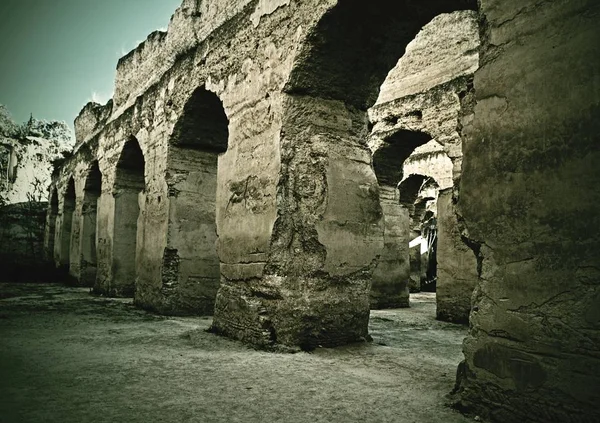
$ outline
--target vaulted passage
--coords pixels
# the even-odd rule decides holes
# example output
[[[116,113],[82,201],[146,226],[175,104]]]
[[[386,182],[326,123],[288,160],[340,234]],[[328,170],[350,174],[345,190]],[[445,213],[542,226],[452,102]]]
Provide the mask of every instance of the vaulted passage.
[[[427,143],[432,138],[427,134],[416,131],[400,130],[385,139],[382,144],[373,155],[373,166],[379,185],[380,201],[384,219],[384,245],[373,274],[371,293],[371,308],[409,307],[409,282],[414,266],[409,258],[413,249],[409,249],[409,242],[415,238],[411,226],[411,213],[414,209],[414,202],[418,193],[419,184],[411,204],[402,201],[403,197],[407,195],[406,190],[398,190],[398,186],[403,178],[403,164],[416,148]]]
[[[170,141],[166,179],[168,187],[169,216],[167,242],[163,255],[162,278],[162,287],[154,306],[163,312],[174,314],[212,314],[220,277],[219,260],[216,249],[217,235],[215,215],[216,211],[217,169],[220,155],[228,149],[228,119],[218,96],[201,86],[194,92],[184,108],[183,114],[175,127]]]
[[[34,298],[24,298],[21,285],[0,293],[0,328],[9,348],[0,348],[0,363],[10,370],[2,397],[15,411],[2,419],[27,422],[56,411],[75,422],[99,409],[115,415],[129,413],[132,400],[138,421],[205,418],[234,420],[242,407],[247,421],[293,420],[456,422],[478,420],[497,423],[600,422],[600,165],[600,44],[600,1],[434,0],[182,0],[166,31],[157,31],[118,62],[113,99],[105,105],[87,104],[75,121],[75,147],[71,156],[58,158],[52,177],[58,201],[51,200],[49,218],[55,215],[54,261],[67,263],[70,275],[79,278],[81,267],[97,268],[95,290],[104,296],[80,301],[86,290],[61,291],[52,286],[33,287]],[[96,217],[96,251],[92,246],[94,186],[86,171],[93,160],[100,160],[103,186]],[[212,326],[207,318],[153,317],[105,296],[134,294],[134,305],[163,314],[209,314],[214,303]],[[215,332],[256,347],[280,351],[315,350],[314,354],[279,355],[248,351],[242,344],[213,337]],[[29,173],[26,156],[18,153],[8,161],[19,158],[15,184]],[[52,386],[53,402],[31,395],[37,386]],[[72,221],[66,192],[73,179],[77,198]],[[473,414],[464,417],[441,405],[447,401]],[[66,374],[91,370],[97,374],[73,375],[80,384],[64,383]],[[37,149],[37,136],[14,142]],[[36,316],[20,319],[34,307]]]
[[[80,281],[82,285],[89,286],[93,286],[95,282],[97,269],[96,238],[97,213],[99,197],[101,193],[102,177],[97,161],[92,163],[87,175],[84,191],[81,226],[81,246]]]
[[[132,296],[135,290],[136,270],[136,258],[138,219],[140,215],[139,197],[145,186],[144,174],[145,170],[145,163],[143,154],[137,140],[132,137],[125,144],[117,164],[116,175],[113,194],[114,198],[114,229],[113,246],[112,279],[108,294],[118,296]]]
[[[406,46],[426,23],[440,13],[477,7],[476,1],[385,1],[375,2],[343,1],[330,8],[316,24],[308,29],[284,90],[280,150],[282,164],[277,191],[277,220],[273,226],[268,262],[257,278],[221,287],[215,309],[214,327],[222,333],[260,345],[277,343],[300,346],[307,349],[317,346],[335,346],[367,338],[370,307],[371,268],[385,245],[383,212],[379,199],[378,182],[371,166],[371,151],[366,147],[369,130],[367,111],[375,102],[385,77],[404,53]]]
[[[61,225],[60,226],[60,240],[59,265],[68,271],[71,261],[71,243],[73,215],[75,210],[76,198],[74,179],[72,178],[69,180],[63,201]]]
[[[419,174],[411,174],[399,184],[400,204],[408,211],[409,219],[409,240],[410,271],[409,288],[411,292],[417,292],[424,291],[435,292],[437,277],[437,256],[436,252],[437,238],[437,202],[439,190],[439,185],[434,179],[428,176]]]

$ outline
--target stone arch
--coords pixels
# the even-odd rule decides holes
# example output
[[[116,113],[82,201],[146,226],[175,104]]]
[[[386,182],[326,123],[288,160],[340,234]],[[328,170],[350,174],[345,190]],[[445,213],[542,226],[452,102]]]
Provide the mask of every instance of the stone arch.
[[[74,178],[71,176],[68,181],[63,199],[62,214],[60,229],[60,238],[59,261],[60,266],[68,271],[71,261],[71,245],[73,216],[75,211],[76,201],[76,195]]]
[[[169,141],[166,178],[168,189],[168,214],[167,238],[162,259],[160,292],[145,296],[148,307],[169,314],[195,314],[212,315],[220,278],[219,261],[217,253],[216,204],[219,156],[228,149],[229,121],[220,98],[214,93],[201,86],[194,91],[183,108],[182,114],[176,123]]]
[[[57,219],[59,210],[59,206],[58,193],[56,188],[52,188],[49,205],[47,221],[47,237],[46,252],[48,261],[55,262],[56,237]]]
[[[477,0],[433,0],[425,2],[417,0],[400,1],[390,0],[383,0],[367,3],[354,0],[340,2],[329,10],[309,32],[286,87],[286,91],[319,98],[339,100],[350,106],[362,110],[366,110],[375,103],[381,86],[389,72],[403,54],[408,43],[413,40],[422,27],[438,15],[459,10],[478,10]]]
[[[433,279],[436,273],[437,265],[437,255],[436,250],[437,238],[436,219],[437,211],[428,210],[429,203],[437,201],[439,185],[433,177],[421,174],[411,174],[398,184],[399,194],[399,202],[409,212],[409,238],[411,242],[409,250],[410,264],[410,274],[409,287],[411,292],[428,291],[436,291]],[[425,283],[427,289],[422,289]]]
[[[383,248],[383,222],[377,181],[371,165],[371,153],[367,146],[369,127],[366,110],[374,103],[385,77],[422,26],[441,13],[478,6],[476,0],[401,1],[383,0],[374,2],[341,1],[332,7],[309,29],[297,54],[281,100],[281,129],[278,134],[281,162],[277,192],[277,216],[272,230],[268,254],[250,290],[239,284],[220,289],[215,310],[214,329],[231,336],[259,344],[279,343],[312,348],[317,345],[332,346],[358,341],[367,337],[370,308],[371,265]]]
[[[181,116],[175,125],[169,142],[172,147],[194,149],[223,153],[227,150],[229,130],[228,128],[229,120],[224,109],[221,99],[213,92],[206,89],[205,85],[202,85],[193,92],[185,105]]]
[[[89,168],[87,174],[85,181],[80,232],[81,232],[81,247],[80,282],[86,286],[93,286],[95,282],[97,270],[97,250],[96,233],[98,202],[101,194],[102,184],[102,175],[99,166],[98,161],[94,161]]]
[[[424,145],[432,139],[430,135],[424,132],[407,130],[402,129],[395,132],[384,139],[382,143],[373,154],[373,168],[380,186],[388,186],[395,189],[403,178],[403,165],[406,159],[409,158],[416,148]]]
[[[409,242],[412,238],[410,228],[411,213],[414,209],[414,201],[408,206],[402,203],[402,191],[398,196],[398,187],[403,178],[403,166],[406,159],[420,146],[424,145],[431,140],[431,136],[423,132],[406,130],[398,130],[384,139],[373,154],[373,169],[379,185],[380,202],[383,213],[384,221],[383,237],[384,245],[373,274],[370,296],[371,308],[392,308],[409,306],[409,286],[411,279],[411,268],[414,267],[410,255]]]
[[[434,179],[430,177],[425,175],[419,174],[412,174],[398,184],[399,194],[399,202],[404,205],[408,207],[414,206],[416,202],[422,187],[428,181],[433,181],[437,185]]]
[[[136,138],[132,136],[125,142],[117,163],[115,177],[113,194],[114,200],[114,222],[112,262],[112,278],[111,283],[107,294],[117,296],[132,296],[135,290],[138,221],[140,216],[139,196],[145,190],[145,161],[143,153]]]

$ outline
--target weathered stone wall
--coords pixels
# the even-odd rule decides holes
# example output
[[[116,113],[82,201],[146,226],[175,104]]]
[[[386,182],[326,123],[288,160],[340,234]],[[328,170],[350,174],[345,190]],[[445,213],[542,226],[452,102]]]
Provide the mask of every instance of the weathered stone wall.
[[[459,323],[467,323],[471,309],[471,298],[478,279],[478,264],[475,254],[461,238],[460,228],[452,198],[452,189],[440,190],[437,205],[438,226],[437,259],[436,313],[437,319]]]
[[[428,176],[434,179],[438,185],[440,190],[453,187],[453,164],[441,145],[436,140],[431,140],[426,144],[416,148],[410,156],[404,161],[403,168],[403,177],[401,182],[405,180],[412,175],[416,174]]]
[[[98,291],[109,289],[114,275],[115,173],[125,143],[135,136],[144,158],[144,190],[139,194],[135,260],[135,303],[160,310],[174,290],[165,290],[164,258],[174,223],[166,173],[172,135],[194,91],[201,86],[218,95],[228,119],[228,148],[217,157],[216,226],[221,282],[215,301],[214,330],[255,345],[334,346],[366,338],[371,275],[384,244],[384,222],[367,139],[369,132],[367,110],[375,102],[379,86],[420,28],[438,14],[476,5],[470,1],[401,2],[386,0],[381,3],[254,1],[199,3],[205,14],[197,16],[197,2],[186,0],[174,17],[170,29],[121,61],[112,114],[100,131],[83,144],[55,178],[59,198],[55,232],[58,236],[68,179],[73,178],[77,198],[73,222],[80,220],[85,177],[90,162],[98,157],[103,188],[98,209]],[[461,384],[463,404],[496,410],[496,420],[570,421],[598,420],[591,386],[598,386],[597,369],[597,230],[591,230],[598,212],[596,156],[597,62],[597,7],[585,1],[541,3],[538,8],[491,0],[483,1],[484,67],[477,72],[475,116],[469,116],[467,100],[473,96],[470,76],[462,75],[435,88],[403,97],[392,112],[376,107],[370,111],[375,131],[384,137],[400,129],[424,131],[441,144],[454,164],[453,180],[459,180],[462,149],[459,131],[464,127],[466,164],[460,194],[463,216],[473,245],[480,243],[481,272],[469,337],[465,345],[467,363]],[[168,49],[173,61],[153,58],[171,38],[182,43]],[[204,19],[206,36],[195,36],[195,22]],[[72,239],[70,258],[76,262],[79,241]]]
[[[478,55],[479,38],[476,12],[467,10],[439,15],[426,25],[407,46],[405,53],[388,75],[382,86],[376,103],[369,111],[369,117],[373,125],[370,143],[375,150],[379,141],[402,129],[427,133],[440,145],[453,163],[453,179],[458,180],[461,172],[462,154],[461,139],[457,129],[461,107],[460,98],[471,89],[472,75],[478,67],[479,53]]]
[[[365,338],[367,329],[369,288],[374,260],[384,244],[384,231],[376,184],[366,145],[366,111],[351,109],[358,97],[345,101],[306,94],[300,86],[306,82],[303,69],[290,76],[296,62],[300,70],[312,38],[335,2],[301,5],[283,1],[235,2],[197,16],[197,2],[185,1],[174,17],[167,34],[153,34],[148,41],[120,61],[111,116],[62,170],[55,183],[63,190],[70,176],[74,176],[76,197],[70,246],[69,265],[72,273],[77,273],[83,179],[86,160],[79,152],[89,141],[97,143],[97,156],[102,177],[102,189],[97,212],[97,274],[95,290],[108,293],[115,276],[115,177],[115,168],[125,142],[133,136],[139,143],[144,159],[145,188],[138,198],[139,212],[136,241],[135,304],[165,312],[169,294],[175,296],[169,269],[169,235],[177,225],[173,218],[169,188],[165,175],[171,137],[194,91],[202,85],[219,96],[229,121],[228,149],[218,157],[216,213],[221,284],[216,300],[214,329],[256,344],[335,345]],[[390,23],[389,28],[401,33],[392,41],[403,47],[434,14],[455,8],[444,3],[418,15],[402,15],[409,27]],[[58,237],[70,234],[61,227],[64,200],[59,201],[56,223]],[[210,36],[187,37],[210,26]],[[382,78],[390,67],[378,65],[377,78]],[[187,45],[168,46],[170,40],[189,40]],[[54,246],[67,244],[56,238]],[[369,21],[377,29],[377,18]]]
[[[214,31],[211,40],[193,42],[194,49],[174,48],[166,52],[176,56],[170,68],[163,74],[153,64],[160,62],[154,55],[166,53],[159,49],[147,49],[143,46],[121,61],[112,115],[97,133],[89,128],[95,128],[94,115],[81,122],[81,137],[99,145],[94,155],[98,157],[102,174],[102,192],[98,208],[98,268],[97,291],[104,292],[113,277],[114,211],[113,187],[115,166],[124,143],[129,136],[136,136],[144,153],[146,187],[140,199],[140,219],[137,231],[136,278],[136,304],[170,313],[168,297],[177,290],[164,286],[168,272],[164,267],[168,240],[178,217],[169,214],[176,209],[170,206],[171,201],[165,176],[170,136],[176,124],[184,114],[184,108],[195,89],[204,84],[219,95],[230,121],[228,152],[218,157],[221,188],[216,208],[223,278],[247,280],[264,267],[272,228],[276,215],[275,193],[279,166],[278,143],[282,96],[276,93],[281,90],[294,55],[289,53],[296,47],[282,43],[298,30],[279,23],[286,15],[271,3],[245,7],[246,2],[223,2],[224,10],[209,8],[218,18],[213,19],[204,13],[205,23]],[[65,184],[71,176],[75,176],[77,196],[76,216],[80,214],[80,201],[89,157],[79,152],[62,169],[55,182],[61,192],[56,227],[61,227]],[[185,1],[172,20],[173,32],[161,41],[182,37],[181,33],[193,29],[198,17]],[[148,80],[142,77],[151,68],[153,73],[153,83],[148,88],[126,85]],[[181,286],[184,298],[198,294],[188,291],[185,281]],[[274,20],[257,29],[255,25],[269,19]],[[214,224],[214,219],[207,213],[206,224]],[[138,58],[127,66],[130,56]],[[204,305],[202,313],[212,308]],[[204,180],[210,192],[210,182]],[[60,244],[60,239],[55,239],[55,246]],[[77,269],[76,259],[71,267]]]
[[[464,344],[466,363],[460,378],[462,404],[497,421],[572,422],[600,422],[598,405],[600,386],[600,273],[598,269],[600,245],[599,151],[600,111],[600,2],[582,0],[549,2],[481,0],[481,28],[484,35],[481,67],[475,74],[475,113],[464,118],[465,161],[459,206],[469,230],[469,237],[480,245],[481,274],[475,293],[470,332]]]
[[[44,245],[47,257],[51,259],[57,267],[61,267],[69,274],[71,282],[91,285],[94,281],[86,280],[82,281],[82,275],[85,271],[85,262],[82,250],[85,246],[86,240],[81,239],[80,234],[84,233],[85,221],[90,218],[83,212],[86,206],[85,195],[85,185],[90,171],[97,156],[97,140],[93,139],[78,148],[75,154],[67,160],[53,176],[53,181],[49,188],[50,198],[46,219],[46,229],[44,239]],[[72,180],[74,191],[74,203],[68,199],[67,191]]]
[[[384,220],[383,248],[378,259],[377,264],[373,271],[370,295],[371,309],[409,307],[409,288],[408,284],[410,275],[409,252],[409,240],[410,228],[409,209],[399,203],[398,190],[387,187],[380,187],[380,199]]]
[[[6,204],[11,204],[29,201],[42,202],[48,201],[48,188],[52,180],[51,176],[53,169],[52,161],[63,158],[63,152],[69,151],[72,146],[68,127],[62,122],[47,122],[34,120],[30,129],[24,127],[23,136],[16,138],[9,138],[0,136],[0,147],[8,153],[9,160],[2,164],[2,181],[0,195]]]
[[[92,139],[97,133],[101,131],[112,113],[113,101],[111,99],[105,106],[91,102],[85,105],[76,118],[74,122],[75,135],[76,143],[74,149],[76,151],[83,143]]]

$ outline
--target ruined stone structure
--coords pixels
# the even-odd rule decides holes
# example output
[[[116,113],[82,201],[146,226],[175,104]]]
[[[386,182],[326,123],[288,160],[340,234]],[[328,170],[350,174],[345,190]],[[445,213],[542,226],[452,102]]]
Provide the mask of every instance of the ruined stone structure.
[[[212,313],[215,332],[258,346],[330,347],[367,339],[371,284],[390,285],[385,274],[406,272],[406,262],[393,257],[406,252],[395,247],[409,217],[394,200],[398,183],[403,179],[401,163],[418,147],[434,139],[453,163],[452,188],[441,189],[438,221],[447,222],[446,246],[464,242],[460,253],[477,259],[448,262],[447,281],[458,279],[454,269],[476,265],[477,279],[471,305],[470,332],[464,346],[465,362],[458,367],[457,400],[460,406],[499,421],[575,422],[600,420],[596,404],[600,373],[598,238],[598,139],[600,5],[590,1],[523,2],[492,0],[397,1],[185,0],[173,17],[167,33],[156,32],[118,63],[114,98],[106,105],[88,104],[76,120],[77,144],[73,157],[58,172],[50,191],[46,245],[57,263],[67,268],[73,277],[104,295],[133,295],[136,305],[163,313]],[[405,78],[380,92],[380,87],[421,29],[435,18],[441,27],[461,14],[441,15],[463,10],[478,23],[463,33],[481,34],[481,47],[468,36],[459,56],[469,58],[453,79],[438,78],[433,70],[444,66],[422,53],[404,71],[426,69],[431,78]],[[407,297],[406,286],[391,291],[400,300]],[[470,275],[461,273],[465,287],[474,281]],[[395,156],[394,165],[378,159]]]
[[[457,199],[462,163],[462,142],[459,132],[459,119],[462,111],[461,100],[472,88],[473,75],[479,64],[479,38],[476,11],[464,10],[439,15],[423,27],[406,48],[405,52],[383,82],[375,105],[368,111],[373,127],[368,144],[374,153],[373,166],[379,183],[381,203],[385,221],[384,248],[378,260],[372,279],[371,302],[374,308],[409,306],[409,292],[420,291],[427,259],[418,244],[408,249],[409,241],[421,235],[421,226],[427,200],[419,195],[419,189],[427,177],[432,178],[440,190],[450,189],[452,195]],[[442,251],[438,251],[436,259],[442,269],[437,280],[442,289],[437,292],[438,318],[458,322],[467,321],[470,310],[470,298],[477,279],[475,255],[463,243],[453,201],[441,209],[444,214],[437,224],[446,226],[440,229]],[[437,207],[433,207],[433,215],[437,218]]]

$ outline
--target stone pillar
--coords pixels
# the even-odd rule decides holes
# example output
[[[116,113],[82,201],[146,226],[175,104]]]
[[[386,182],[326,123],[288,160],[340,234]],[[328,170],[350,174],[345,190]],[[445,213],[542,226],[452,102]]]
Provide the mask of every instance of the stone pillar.
[[[421,245],[420,243],[409,249],[409,266],[410,270],[409,283],[409,288],[410,292],[416,293],[421,291],[421,276],[422,270]],[[411,230],[410,240],[414,239],[419,236],[419,234]]]
[[[380,198],[384,219],[384,246],[373,272],[371,292],[371,309],[409,307],[409,291],[408,287],[409,273],[409,241],[408,236],[410,223],[408,211],[404,206],[400,205],[396,188],[387,186],[380,186]]]
[[[216,248],[217,237],[215,211],[218,155],[214,153],[185,149],[172,148],[170,152],[168,181],[169,191],[168,199],[169,209],[167,236],[167,244],[163,255],[161,296],[155,300],[155,306],[161,313],[176,314],[195,314],[212,315],[220,277],[219,264]]]
[[[81,260],[79,278],[80,284],[84,286],[93,286],[96,279],[97,264],[96,251],[96,240],[97,212],[99,195],[92,193],[86,193],[84,197],[84,202],[82,210],[82,217],[80,225],[81,243],[79,251]]]
[[[96,220],[97,218],[97,243],[96,247],[97,269],[97,273],[93,288],[93,293],[106,295],[109,293],[112,276],[112,262],[113,252],[112,247],[114,220],[114,214],[115,200],[112,194],[113,187],[112,182],[109,184],[105,182],[99,199]]]
[[[480,5],[483,40],[481,66],[475,75],[475,113],[463,119],[464,162],[458,207],[467,224],[469,238],[480,247],[481,273],[474,295],[468,336],[464,343],[465,363],[459,370],[459,393],[461,405],[492,421],[507,422],[600,422],[599,394],[600,390],[600,198],[600,118],[600,3],[593,1],[557,1],[538,3],[513,0],[481,0]]]
[[[58,211],[58,196],[56,190],[56,188],[52,187],[50,199],[47,212],[44,239],[44,252],[46,261],[55,265],[55,249],[56,231]]]
[[[74,209],[72,213],[71,224],[71,229],[69,249],[69,283],[76,285],[80,285],[81,281],[81,268],[82,264],[81,247],[81,231],[82,227],[81,226],[83,219],[83,200],[81,196],[77,196]]]
[[[228,152],[220,158],[219,173],[226,168],[232,172],[219,188],[217,211],[222,281],[215,307],[214,330],[251,343],[265,346],[280,344],[310,349],[319,346],[333,346],[363,340],[367,337],[372,267],[383,246],[383,225],[376,178],[371,167],[371,153],[366,146],[367,122],[365,113],[347,108],[344,103],[310,97],[281,94],[281,103],[272,107],[282,118],[281,126],[275,129],[275,137],[261,135],[245,141],[243,148],[235,141],[237,129],[234,125]],[[255,158],[250,164],[237,159],[247,151]],[[246,132],[256,123],[246,118],[243,123]],[[278,155],[266,150],[274,147]],[[240,126],[241,120],[230,118]]]
[[[139,202],[140,190],[137,188],[118,187],[114,192],[115,203],[114,232],[113,244],[112,281],[109,291],[110,295],[121,296],[133,296],[135,287],[136,270],[137,233],[140,210]]]
[[[471,307],[471,298],[478,279],[477,266],[477,260],[475,254],[462,240],[455,209],[452,199],[452,187],[440,191],[437,204],[438,211],[437,274],[436,298],[437,306],[436,312],[438,320],[467,324]]]

